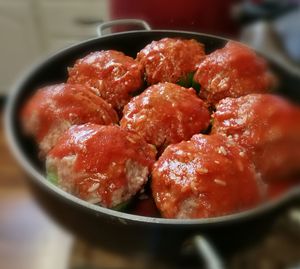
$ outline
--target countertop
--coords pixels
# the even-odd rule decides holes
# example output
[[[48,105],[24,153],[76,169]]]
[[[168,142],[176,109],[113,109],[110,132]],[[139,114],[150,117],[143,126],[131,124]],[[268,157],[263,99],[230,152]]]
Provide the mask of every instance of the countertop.
[[[3,128],[3,118],[1,114],[0,141],[0,236],[0,268],[3,269],[64,269],[68,267],[69,256],[73,239],[69,234],[50,220],[43,212],[32,197],[25,181],[25,175],[16,162],[10,153],[6,141]]]

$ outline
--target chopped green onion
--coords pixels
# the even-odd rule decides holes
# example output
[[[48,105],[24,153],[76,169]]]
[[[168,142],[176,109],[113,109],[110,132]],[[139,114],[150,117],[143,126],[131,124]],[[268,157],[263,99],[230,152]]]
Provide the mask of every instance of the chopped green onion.
[[[58,177],[57,172],[52,170],[53,171],[47,171],[47,180],[54,184],[54,185],[58,185]]]
[[[189,88],[191,87],[195,89],[197,93],[200,91],[200,84],[194,81],[193,79],[195,72],[191,72],[186,75],[186,76],[181,78],[177,83],[179,85],[183,87]]]
[[[112,208],[113,210],[120,211],[124,211],[130,206],[132,199],[128,199],[130,200],[123,202]]]

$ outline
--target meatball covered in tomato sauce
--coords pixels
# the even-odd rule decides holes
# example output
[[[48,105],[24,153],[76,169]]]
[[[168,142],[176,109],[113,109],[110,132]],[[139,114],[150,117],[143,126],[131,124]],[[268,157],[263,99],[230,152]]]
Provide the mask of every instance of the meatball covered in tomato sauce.
[[[82,85],[57,84],[57,85],[48,86],[38,90],[29,100],[24,106],[21,112],[21,118],[24,129],[26,133],[35,137],[39,145],[42,155],[45,155],[55,144],[60,135],[70,127],[75,124],[81,124],[89,122],[104,125],[114,124],[118,122],[118,117],[112,106],[101,98],[97,96],[88,88]]]
[[[110,50],[104,51],[100,51],[92,52],[83,58],[76,61],[75,66],[69,69],[69,76],[68,83],[76,83],[85,85],[92,88],[94,92],[108,102],[117,110],[121,110],[125,104],[129,101],[133,93],[141,88],[143,84],[142,69],[141,65],[132,58],[119,51]]]
[[[163,38],[163,39],[150,43],[137,54],[137,60],[142,64],[145,69],[145,76],[148,84],[154,84],[160,82],[169,82],[176,83],[191,73],[196,71],[197,66],[205,54],[204,49],[204,45],[192,39],[189,40],[176,38]]]
[[[170,144],[179,142],[183,140],[188,140],[191,136],[204,130],[208,127],[210,120],[210,114],[204,102],[196,96],[196,92],[192,89],[188,89],[172,83],[160,83],[151,86],[138,96],[134,98],[125,106],[120,124],[124,128],[134,131],[141,135],[147,142],[152,144],[159,148],[163,148]]]
[[[47,156],[46,163],[48,178],[53,182],[66,191],[86,201],[109,208],[115,207],[128,200],[138,192],[144,185],[147,181],[149,172],[155,160],[155,149],[136,134],[125,130],[117,126],[104,126],[93,124],[86,124],[71,127],[60,139],[55,147],[51,150]]]
[[[201,85],[200,97],[212,104],[216,103],[220,100],[226,97],[237,97],[246,95],[252,93],[267,93],[274,85],[274,78],[268,70],[266,63],[263,59],[256,55],[255,52],[246,46],[237,42],[230,41],[224,48],[217,50],[206,56],[204,60],[200,64],[194,77],[194,80]]]
[[[244,150],[225,137],[217,135],[205,135],[199,134],[193,136],[191,140],[172,145],[167,148],[155,164],[152,174],[152,191],[155,202],[163,217],[168,218],[206,218],[219,216],[234,213],[254,207],[261,202],[262,196],[262,190],[260,187],[260,180],[258,175],[255,171],[254,165],[249,159]]]
[[[269,181],[295,173],[300,170],[300,108],[290,103],[281,97],[269,94],[252,94],[238,98],[227,98],[220,101],[216,107],[216,111],[213,116],[214,122],[212,132],[229,136],[248,151],[252,156],[258,170],[262,173],[263,179]]]

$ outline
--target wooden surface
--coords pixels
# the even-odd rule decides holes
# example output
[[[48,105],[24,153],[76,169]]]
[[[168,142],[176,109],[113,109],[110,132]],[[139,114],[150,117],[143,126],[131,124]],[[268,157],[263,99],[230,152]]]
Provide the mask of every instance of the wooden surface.
[[[0,138],[0,269],[63,269],[67,268],[70,250],[71,250],[72,238],[49,219],[36,204],[31,195],[26,185],[24,174],[10,153],[6,141],[4,133],[2,115],[1,115]]]

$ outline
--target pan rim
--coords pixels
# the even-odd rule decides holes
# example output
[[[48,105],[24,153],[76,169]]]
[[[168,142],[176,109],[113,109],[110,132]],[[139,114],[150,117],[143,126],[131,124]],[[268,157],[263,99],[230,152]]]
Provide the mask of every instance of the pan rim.
[[[202,33],[174,30],[141,30],[139,31],[132,31],[110,34],[90,39],[84,41],[65,48],[57,52],[44,57],[35,64],[32,65],[16,82],[11,88],[5,105],[4,114],[4,124],[6,139],[13,155],[20,165],[30,177],[30,180],[33,180],[42,187],[70,203],[79,206],[84,209],[96,214],[101,214],[118,219],[122,223],[127,224],[131,222],[153,225],[166,225],[170,226],[195,225],[199,226],[206,225],[219,225],[249,219],[270,211],[276,208],[295,197],[300,195],[300,186],[299,186],[288,191],[280,197],[262,204],[254,208],[237,213],[221,216],[209,218],[189,219],[172,219],[141,216],[117,211],[89,203],[75,196],[64,191],[47,180],[44,175],[34,168],[21,149],[18,145],[18,140],[14,133],[13,121],[14,115],[14,111],[18,94],[24,90],[23,86],[29,78],[34,76],[36,72],[49,60],[57,57],[78,47],[100,39],[112,38],[118,36],[140,33],[146,33],[179,34],[185,34],[205,37],[228,41],[229,39],[223,37]]]

